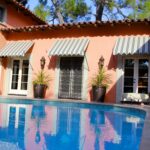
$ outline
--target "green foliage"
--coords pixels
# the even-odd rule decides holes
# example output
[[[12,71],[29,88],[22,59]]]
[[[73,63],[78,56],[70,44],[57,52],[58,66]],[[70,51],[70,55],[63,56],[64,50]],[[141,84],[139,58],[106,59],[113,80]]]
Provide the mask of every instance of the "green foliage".
[[[51,80],[51,78],[49,74],[45,74],[47,73],[42,70],[40,71],[36,74],[35,73],[35,77],[33,81],[34,86],[36,84],[46,85],[48,88],[48,85]]]
[[[44,0],[39,0],[40,4],[41,4],[46,7],[49,6],[49,12],[50,18],[49,22],[55,23],[55,21],[60,23],[81,21],[79,20],[85,21],[89,20],[94,17],[98,20],[102,20],[103,19],[107,20],[124,19],[130,18],[132,19],[136,19],[140,18],[141,19],[146,18],[150,18],[150,0],[91,0],[90,6],[87,2],[87,0],[50,0],[52,1]],[[40,11],[39,15],[44,12]],[[47,11],[45,10],[43,9],[43,11]],[[42,18],[44,18],[43,15]]]
[[[94,86],[103,87],[103,86],[107,88],[108,88],[111,83],[112,83],[110,74],[108,74],[106,70],[102,67],[103,68],[99,68],[98,73],[93,77],[92,81],[92,85]]]
[[[135,19],[141,19],[150,18],[150,1],[146,0],[137,0],[139,1],[133,0],[128,0],[128,5],[131,9],[132,10],[129,16],[128,17],[128,18]]]
[[[146,18],[150,18],[150,1],[146,1],[142,6],[141,4],[141,10],[138,14],[138,18],[142,19]]]
[[[46,7],[42,4],[38,5],[34,8],[34,13],[43,20],[46,21],[47,21],[49,16],[50,16],[50,11],[48,7]]]
[[[64,4],[63,13],[65,17],[66,15],[65,20],[71,20],[71,21],[75,20],[79,18],[81,18],[86,15],[89,9],[86,4],[83,0],[66,0]]]
[[[89,18],[87,17],[86,17],[90,10],[90,6],[89,8],[86,2],[85,4],[85,0],[51,0],[51,5],[49,4],[47,0],[39,0],[40,4],[42,4],[46,7],[49,6],[50,15],[49,17],[49,21],[52,21],[54,23],[55,19],[56,20],[60,23],[62,23],[62,20],[61,22],[60,18],[63,19],[63,22],[74,22],[81,19],[82,18],[83,20],[87,20]]]

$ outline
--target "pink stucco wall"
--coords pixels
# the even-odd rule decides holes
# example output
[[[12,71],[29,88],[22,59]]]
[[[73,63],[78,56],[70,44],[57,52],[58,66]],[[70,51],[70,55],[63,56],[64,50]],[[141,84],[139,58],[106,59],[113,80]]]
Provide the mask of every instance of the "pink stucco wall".
[[[111,75],[112,81],[113,81],[108,90],[109,94],[107,94],[106,98],[109,102],[113,102],[115,99],[115,88],[116,74],[115,70],[116,62],[116,58],[112,56],[112,50],[115,43],[116,37],[102,37],[98,36],[92,37],[85,35],[87,36],[82,36],[82,38],[85,37],[89,39],[90,41],[86,51],[86,55],[88,62],[89,71],[88,72],[88,81],[87,85],[88,91],[87,98],[89,102],[91,98],[91,88],[90,84],[93,76],[94,76],[97,71],[99,58],[103,55],[105,59],[105,67],[108,68],[109,72]],[[56,71],[57,57],[48,57],[48,52],[49,50],[57,39],[58,38],[49,38],[51,34],[50,32],[44,35],[40,38],[40,35],[44,33],[42,33],[38,32],[31,35],[32,34],[19,34],[9,35],[8,40],[30,39],[34,41],[34,45],[32,51],[31,50],[32,55],[32,59],[31,63],[33,68],[33,73],[38,72],[40,69],[40,60],[43,55],[46,59],[46,64],[45,69],[50,76],[51,76],[52,80],[46,94],[46,98],[53,99],[55,98],[54,94],[56,78]],[[106,45],[107,41],[108,42],[110,43]],[[79,34],[78,36],[75,36],[80,38]],[[62,38],[64,37],[59,37]],[[34,79],[34,74],[33,77]],[[31,95],[32,97],[32,92]]]
[[[97,71],[98,69],[98,62],[100,57],[103,56],[105,60],[105,66],[111,76],[112,83],[110,85],[106,95],[105,102],[109,102],[114,103],[116,100],[116,77],[117,57],[112,55],[113,48],[115,44],[116,40],[119,35],[125,35],[150,34],[150,27],[144,24],[146,28],[144,28],[140,25],[137,24],[133,26],[121,25],[116,25],[115,27],[109,26],[95,27],[77,28],[62,30],[62,29],[46,31],[41,31],[21,33],[11,33],[7,35],[7,40],[33,40],[34,44],[33,48],[28,52],[31,53],[32,59],[31,64],[33,68],[33,79],[34,77],[34,73],[38,71],[40,68],[40,60],[42,56],[45,56],[46,60],[46,64],[45,69],[50,76],[51,76],[52,80],[49,84],[49,88],[46,93],[46,98],[51,99],[55,99],[55,94],[54,96],[56,77],[56,71],[57,57],[48,57],[48,52],[54,43],[58,38],[64,39],[65,38],[88,38],[90,41],[86,51],[86,54],[88,66],[88,76],[87,89],[88,87],[87,100],[90,101],[91,99],[91,88],[90,83],[92,78]],[[32,90],[29,96],[33,96]]]
[[[2,90],[3,92],[4,78],[4,73],[6,69],[5,70],[6,59],[1,59],[0,62],[1,60],[1,65],[0,72],[1,76],[0,74],[0,86],[1,84],[0,89],[0,94],[2,95],[3,94]],[[0,35],[0,48],[1,50],[2,46],[3,48],[6,43],[7,42],[5,37],[1,32]]]
[[[19,27],[31,25],[36,25],[39,24],[28,15],[26,15],[22,12],[20,11],[22,10],[17,9],[14,5],[6,3],[4,0],[0,0],[0,5],[6,9],[6,13],[4,21],[5,22],[10,25],[15,27]]]

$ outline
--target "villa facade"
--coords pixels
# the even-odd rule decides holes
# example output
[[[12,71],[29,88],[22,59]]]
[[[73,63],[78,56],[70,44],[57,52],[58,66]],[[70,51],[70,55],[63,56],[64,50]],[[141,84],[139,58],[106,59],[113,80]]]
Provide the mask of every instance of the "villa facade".
[[[21,11],[16,11],[16,7],[29,13],[24,7],[14,1],[11,2],[17,4],[13,7],[9,8],[11,4],[1,1],[5,9],[5,20],[2,21],[0,32],[0,63],[0,78],[0,94],[3,96],[14,95],[30,97],[33,97],[33,88],[32,81],[35,75],[40,69],[40,59],[44,56],[46,60],[45,69],[44,67],[45,72],[49,74],[51,78],[46,94],[46,99],[77,99],[90,101],[92,100],[91,91],[91,83],[93,76],[98,72],[98,63],[101,56],[104,58],[104,65],[111,77],[112,82],[107,91],[105,102],[109,102],[113,103],[120,102],[123,93],[150,93],[150,20],[134,20],[99,22],[79,23],[75,24],[49,25],[45,23],[34,15],[26,15]],[[6,17],[8,16],[13,14],[16,16]],[[14,19],[15,17],[16,21],[13,23]],[[21,15],[24,17],[19,17]]]

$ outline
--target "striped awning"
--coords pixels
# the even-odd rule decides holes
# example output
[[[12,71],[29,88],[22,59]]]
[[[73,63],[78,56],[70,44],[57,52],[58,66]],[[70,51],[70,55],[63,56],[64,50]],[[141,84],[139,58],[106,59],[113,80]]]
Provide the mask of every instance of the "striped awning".
[[[85,38],[83,39],[72,38],[68,39],[61,39],[56,41],[53,46],[49,51],[49,56],[84,56],[85,51],[89,42],[89,40]]]
[[[8,42],[7,42],[5,46],[1,49],[0,50],[0,57],[11,57],[20,56],[24,56],[26,53],[31,47],[34,43],[33,41],[10,41]]]
[[[123,37],[120,37],[118,38],[114,48],[113,53],[115,55],[127,55],[132,54],[130,55],[137,54],[150,54],[150,36],[127,36]]]

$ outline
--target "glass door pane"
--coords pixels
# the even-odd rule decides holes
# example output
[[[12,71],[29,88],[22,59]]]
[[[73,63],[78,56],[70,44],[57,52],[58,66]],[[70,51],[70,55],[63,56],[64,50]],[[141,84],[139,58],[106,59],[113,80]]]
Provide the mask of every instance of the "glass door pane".
[[[12,77],[11,88],[12,89],[18,89],[18,83],[19,73],[19,69],[20,61],[18,60],[14,60],[13,63]]]
[[[29,60],[23,60],[22,67],[21,81],[21,90],[27,90],[28,80],[28,76],[29,64]]]
[[[70,82],[71,70],[71,60],[68,56],[68,58],[61,58],[60,63],[60,72],[59,87],[59,98],[70,98],[70,86],[71,80]]]
[[[82,70],[83,58],[81,57],[77,58],[74,58],[72,61],[72,70],[71,79],[72,83],[71,90],[71,98],[76,99],[81,99],[82,87]]]
[[[140,59],[139,62],[139,71],[138,75],[139,73],[138,80],[138,93],[148,93],[148,71],[149,63],[148,59]]]
[[[60,65],[60,72],[59,89],[59,98],[63,98],[76,99],[81,99],[82,87],[82,70],[83,58],[81,57],[63,57],[65,58],[61,58]]]
[[[125,60],[124,75],[124,93],[126,93],[133,92],[134,88],[134,60],[132,59],[127,59]]]

